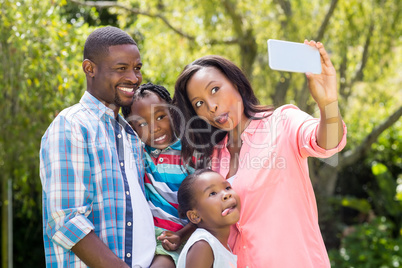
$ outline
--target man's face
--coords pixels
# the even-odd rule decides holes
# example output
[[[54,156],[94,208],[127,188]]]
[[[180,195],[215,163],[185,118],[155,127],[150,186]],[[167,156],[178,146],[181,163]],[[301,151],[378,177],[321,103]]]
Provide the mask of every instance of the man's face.
[[[89,92],[111,109],[117,110],[122,106],[128,106],[132,102],[134,93],[142,82],[142,77],[141,70],[142,64],[139,51],[137,45],[128,44],[122,45],[110,46],[108,55],[101,57],[98,61],[94,63],[94,74],[92,86]]]

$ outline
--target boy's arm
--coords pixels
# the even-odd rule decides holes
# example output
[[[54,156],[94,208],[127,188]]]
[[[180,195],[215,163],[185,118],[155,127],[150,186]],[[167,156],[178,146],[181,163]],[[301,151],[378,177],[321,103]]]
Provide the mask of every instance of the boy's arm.
[[[196,230],[196,226],[192,223],[188,223],[188,224],[178,231],[176,232],[168,231],[164,231],[161,235],[156,238],[161,241],[162,241],[162,245],[165,250],[172,251],[176,250],[179,248],[183,241],[187,240],[192,233]]]

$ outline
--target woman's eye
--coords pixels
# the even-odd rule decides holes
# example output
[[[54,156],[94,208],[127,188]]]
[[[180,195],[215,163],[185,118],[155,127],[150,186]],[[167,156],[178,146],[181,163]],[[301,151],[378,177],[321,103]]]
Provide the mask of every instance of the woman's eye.
[[[216,192],[211,192],[209,195],[209,196],[213,196],[216,195]]]
[[[201,101],[199,101],[195,103],[195,105],[198,109],[202,104],[204,102]]]
[[[211,93],[214,94],[220,89],[218,87],[214,87],[213,89],[212,87]]]

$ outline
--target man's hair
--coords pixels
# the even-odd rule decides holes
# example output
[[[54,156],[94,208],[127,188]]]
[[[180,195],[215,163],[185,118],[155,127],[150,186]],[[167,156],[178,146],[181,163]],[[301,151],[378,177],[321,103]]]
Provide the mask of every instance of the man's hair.
[[[98,59],[107,55],[109,51],[110,46],[130,44],[137,45],[133,38],[124,31],[118,28],[111,26],[106,27],[98,28],[89,35],[85,43],[84,50],[84,60],[88,59],[96,63]]]

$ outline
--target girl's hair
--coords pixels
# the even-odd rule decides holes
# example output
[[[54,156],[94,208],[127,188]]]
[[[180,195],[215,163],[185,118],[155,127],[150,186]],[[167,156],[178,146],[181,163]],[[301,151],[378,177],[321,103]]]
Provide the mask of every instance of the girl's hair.
[[[171,100],[170,94],[166,88],[160,85],[155,85],[149,82],[141,85],[137,90],[134,95],[133,100],[134,101],[144,98],[145,96],[149,95],[149,92],[153,92],[156,94],[168,104],[172,104],[172,98]],[[131,112],[131,105],[127,106],[122,107],[122,112],[124,117],[127,118]]]
[[[182,182],[178,190],[177,199],[178,197],[178,207],[179,217],[184,219],[187,218],[186,214],[189,210],[193,209],[196,204],[195,205],[194,195],[193,184],[198,177],[204,173],[209,172],[214,172],[213,170],[206,168],[202,169],[195,170],[195,172],[187,176]]]
[[[199,117],[198,117],[189,100],[187,92],[187,86],[189,81],[195,73],[204,68],[213,67],[220,71],[229,79],[240,94],[243,102],[244,112],[247,118],[254,119],[259,119],[253,116],[258,112],[271,111],[275,108],[271,106],[265,106],[259,105],[259,102],[254,93],[250,83],[246,76],[239,67],[229,60],[217,55],[212,55],[199,58],[190,64],[186,66],[178,78],[175,85],[175,92],[173,100],[173,104],[180,109],[181,113],[176,113],[173,118],[176,129],[181,131],[175,135],[180,137],[182,141],[182,158],[191,160],[194,153],[199,153],[198,159],[197,163],[188,163],[197,167],[207,167],[214,146],[224,138],[227,132],[214,127],[210,125]],[[196,131],[201,129],[203,131]],[[210,131],[205,130],[210,129]]]

